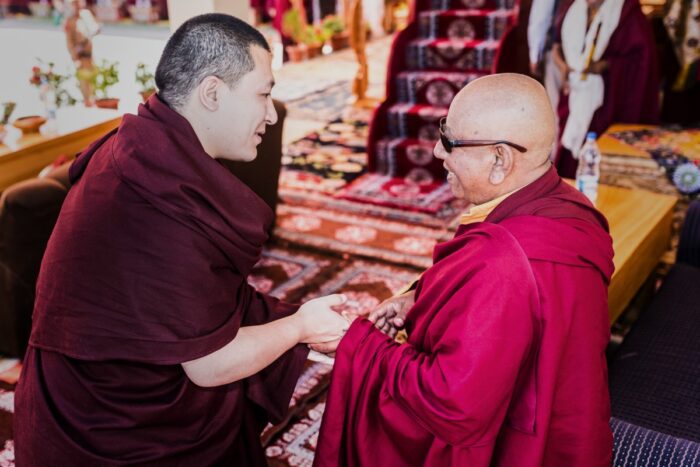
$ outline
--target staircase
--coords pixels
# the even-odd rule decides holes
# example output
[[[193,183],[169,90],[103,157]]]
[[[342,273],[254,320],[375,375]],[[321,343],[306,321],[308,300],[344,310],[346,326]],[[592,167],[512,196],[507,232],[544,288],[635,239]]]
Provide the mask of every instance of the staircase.
[[[403,178],[420,184],[442,182],[445,176],[442,162],[433,157],[433,147],[439,138],[438,127],[440,118],[446,115],[454,95],[465,85],[476,78],[495,72],[502,47],[503,39],[515,26],[518,13],[517,0],[414,0],[409,26],[397,35],[392,47],[387,76],[386,100],[377,108],[371,123],[368,145],[369,171],[393,177]]]

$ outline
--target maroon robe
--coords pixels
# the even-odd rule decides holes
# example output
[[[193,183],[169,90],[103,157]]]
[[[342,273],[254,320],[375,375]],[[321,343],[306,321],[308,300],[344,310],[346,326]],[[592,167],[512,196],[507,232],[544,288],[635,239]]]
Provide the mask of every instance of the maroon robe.
[[[245,279],[261,253],[272,214],[267,205],[231,173],[206,154],[189,122],[154,96],[133,115],[125,115],[119,128],[83,152],[71,168],[72,185],[46,250],[38,280],[32,334],[16,396],[15,439],[18,465],[121,465],[125,464],[192,465],[233,464],[266,465],[258,435],[268,420],[282,420],[307,353],[305,345],[296,346],[264,370],[244,380],[213,388],[199,388],[188,379],[180,364],[210,354],[232,340],[240,327],[265,323],[294,312],[295,308],[254,292]]]
[[[605,220],[577,191],[563,183],[552,168],[542,178],[505,199],[483,222],[460,226],[453,239],[436,247],[433,266],[425,272],[416,288],[416,302],[407,315],[408,342],[399,346],[362,318],[355,321],[339,345],[315,460],[317,466],[507,466],[599,466],[611,464],[612,442],[605,350],[609,337],[607,286],[613,270],[611,241]]]
[[[607,61],[609,67],[602,75],[605,87],[603,105],[594,113],[589,129],[601,136],[612,123],[627,123],[654,124],[659,122],[659,96],[660,86],[655,43],[651,26],[641,9],[639,0],[625,0],[617,28],[612,35],[606,49],[601,58]],[[567,148],[559,147],[557,159],[557,168],[560,175],[567,178],[575,178],[577,163]],[[558,110],[561,136],[569,114],[568,96],[560,95]],[[559,18],[563,23],[565,14]]]

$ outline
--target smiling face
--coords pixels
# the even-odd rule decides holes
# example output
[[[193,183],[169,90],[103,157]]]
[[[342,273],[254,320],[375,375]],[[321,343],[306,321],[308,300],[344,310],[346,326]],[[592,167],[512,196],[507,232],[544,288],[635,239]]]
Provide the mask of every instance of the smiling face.
[[[455,198],[463,199],[471,204],[480,204],[489,200],[491,186],[488,182],[492,158],[488,157],[495,149],[491,146],[453,148],[451,153],[447,152],[439,140],[434,149],[434,156],[443,161],[443,167],[448,171],[447,181]],[[445,131],[449,139],[466,139],[461,134],[455,134],[454,127],[463,127],[456,125],[457,117],[448,114]]]
[[[251,161],[257,156],[257,147],[260,143],[267,125],[273,125],[277,120],[277,116],[270,93],[274,84],[274,80],[271,68],[271,54],[259,46],[251,46],[251,52],[255,65],[254,69],[243,76],[232,88],[221,81],[217,91],[218,108],[211,123],[215,127],[214,156],[230,160]]]
[[[554,114],[544,89],[538,82],[527,76],[507,73],[486,76],[471,82],[456,95],[450,106],[444,128],[445,136],[451,140],[469,140],[506,141],[510,142],[483,146],[457,147],[448,153],[439,140],[434,149],[434,156],[441,160],[448,173],[447,180],[455,196],[475,205],[482,204],[522,187],[539,177],[549,168],[549,156],[555,136]]]

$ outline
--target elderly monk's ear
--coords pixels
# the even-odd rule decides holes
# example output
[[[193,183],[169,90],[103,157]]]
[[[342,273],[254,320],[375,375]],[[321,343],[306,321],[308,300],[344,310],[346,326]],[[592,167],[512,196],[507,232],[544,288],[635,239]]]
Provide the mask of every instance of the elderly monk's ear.
[[[513,161],[513,150],[508,146],[499,144],[494,147],[494,156],[489,177],[490,184],[497,185],[502,184],[512,169]]]
[[[196,89],[198,99],[202,106],[208,110],[215,111],[219,108],[218,96],[219,88],[222,83],[219,78],[212,76],[206,76]]]

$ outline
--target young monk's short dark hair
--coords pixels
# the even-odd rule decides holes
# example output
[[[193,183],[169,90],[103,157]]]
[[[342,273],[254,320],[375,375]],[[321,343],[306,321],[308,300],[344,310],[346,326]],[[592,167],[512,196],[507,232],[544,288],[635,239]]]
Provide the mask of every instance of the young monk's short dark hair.
[[[254,44],[270,52],[270,47],[262,34],[253,27],[241,20],[229,15],[212,13],[193,17],[182,24],[169,39],[160,58],[156,71],[155,78],[160,97],[174,109],[179,109],[184,105],[190,94],[207,76],[216,76],[233,88],[240,78],[254,69],[255,64],[250,49]]]

